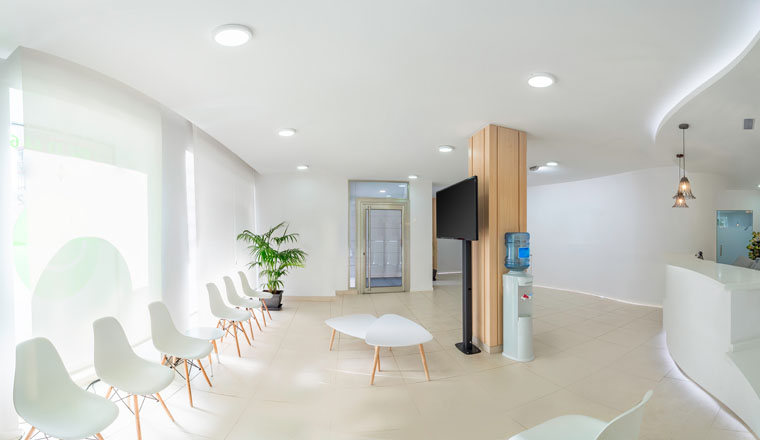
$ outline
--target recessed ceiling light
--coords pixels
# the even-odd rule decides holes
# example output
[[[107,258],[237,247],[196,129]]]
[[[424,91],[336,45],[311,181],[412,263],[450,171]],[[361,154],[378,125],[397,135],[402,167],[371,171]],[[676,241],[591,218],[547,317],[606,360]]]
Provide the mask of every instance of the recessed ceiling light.
[[[405,184],[399,184],[398,186],[399,188],[403,188],[407,185]]]
[[[379,190],[380,193],[384,193],[388,192],[384,189]]]
[[[533,74],[528,80],[528,84],[533,87],[538,88],[543,88],[548,87],[552,85],[556,82],[556,78],[552,74],[543,72]]]
[[[391,197],[391,195],[386,195],[386,197]]]
[[[414,179],[418,179],[418,176],[416,175],[409,175],[408,178],[414,180]]]
[[[553,167],[555,167],[559,165],[559,163],[555,161],[550,161],[546,163],[546,166]]]
[[[759,183],[758,188],[760,188],[760,184]]]
[[[252,37],[252,31],[246,26],[238,24],[228,24],[217,27],[213,32],[213,36],[215,41],[222,46],[233,47],[242,45],[248,42]]]
[[[439,152],[446,153],[452,152],[455,148],[453,146],[447,145],[442,145],[438,147]]]
[[[297,168],[298,170],[303,171],[310,169],[308,165],[298,165]]]
[[[278,131],[278,135],[284,137],[288,137],[292,136],[296,134],[296,130],[292,128],[283,128]]]

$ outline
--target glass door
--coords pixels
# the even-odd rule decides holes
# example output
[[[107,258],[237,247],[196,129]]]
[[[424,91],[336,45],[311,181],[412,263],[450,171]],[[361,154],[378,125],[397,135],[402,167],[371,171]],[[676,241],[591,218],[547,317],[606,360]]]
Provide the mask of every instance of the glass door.
[[[360,293],[401,292],[406,290],[407,266],[406,246],[407,228],[406,213],[407,203],[374,203],[370,201],[361,201],[358,205],[359,231],[359,289]]]
[[[737,210],[723,210],[717,212],[717,229],[716,233],[717,241],[716,249],[717,253],[717,263],[732,264],[740,256],[748,256],[747,246],[752,238],[753,226],[753,211]]]

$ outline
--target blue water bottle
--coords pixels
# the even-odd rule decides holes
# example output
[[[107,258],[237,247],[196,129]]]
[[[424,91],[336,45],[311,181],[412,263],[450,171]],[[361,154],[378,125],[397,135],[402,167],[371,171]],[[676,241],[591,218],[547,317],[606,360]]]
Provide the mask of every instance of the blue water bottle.
[[[529,268],[530,264],[530,234],[526,232],[505,233],[506,256],[505,261],[505,267],[511,271],[523,271]]]

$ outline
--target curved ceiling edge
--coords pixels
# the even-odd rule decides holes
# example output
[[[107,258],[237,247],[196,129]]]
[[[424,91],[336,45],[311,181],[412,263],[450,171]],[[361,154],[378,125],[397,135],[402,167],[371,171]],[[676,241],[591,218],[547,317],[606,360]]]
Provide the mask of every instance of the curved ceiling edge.
[[[686,104],[701,93],[719,80],[739,64],[754,47],[760,39],[760,16],[758,16],[758,23],[752,37],[747,44],[742,47],[737,47],[736,51],[732,51],[735,55],[726,56],[724,60],[716,61],[708,73],[706,70],[705,76],[699,76],[704,79],[699,80],[695,79],[690,83],[680,88],[680,90],[673,93],[673,98],[668,100],[668,104],[663,106],[662,111],[655,114],[652,123],[652,140],[656,142],[656,140],[662,128],[672,116]]]

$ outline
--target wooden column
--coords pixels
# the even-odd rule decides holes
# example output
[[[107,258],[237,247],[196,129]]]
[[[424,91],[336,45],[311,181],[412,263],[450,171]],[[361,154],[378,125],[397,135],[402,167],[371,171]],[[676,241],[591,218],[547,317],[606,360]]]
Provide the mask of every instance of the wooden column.
[[[504,265],[506,253],[504,234],[508,232],[523,232],[527,231],[526,188],[527,177],[526,154],[526,133],[500,126],[489,125],[474,134],[469,141],[469,176],[478,175],[479,240],[473,243],[473,340],[480,348],[490,352],[502,351],[502,275],[507,271]]]

